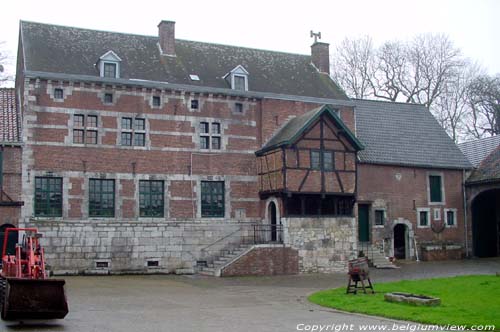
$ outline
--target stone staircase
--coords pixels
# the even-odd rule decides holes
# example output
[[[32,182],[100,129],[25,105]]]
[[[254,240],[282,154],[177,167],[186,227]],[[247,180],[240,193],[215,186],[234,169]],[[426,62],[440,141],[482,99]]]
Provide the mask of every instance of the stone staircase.
[[[198,274],[202,275],[220,277],[223,268],[231,263],[251,249],[252,245],[248,244],[240,244],[239,246],[233,249],[229,250],[222,250],[220,256],[215,257],[212,263],[208,263],[207,266],[202,266],[198,268]]]
[[[375,268],[382,269],[393,269],[398,267],[386,258],[384,253],[378,248],[374,247],[370,244],[363,243],[358,245],[358,251],[362,250],[369,261]]]

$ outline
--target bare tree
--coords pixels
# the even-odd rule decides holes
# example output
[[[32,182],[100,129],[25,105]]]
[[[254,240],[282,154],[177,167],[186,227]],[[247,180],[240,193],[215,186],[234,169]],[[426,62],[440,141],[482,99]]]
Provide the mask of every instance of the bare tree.
[[[370,77],[372,73],[373,57],[373,47],[371,37],[367,36],[361,38],[352,40],[345,38],[335,50],[332,59],[333,68],[332,73],[333,79],[337,81],[341,87],[345,90],[347,94],[355,98],[365,98],[370,96]]]
[[[500,135],[500,75],[498,74],[495,76],[481,75],[471,82],[469,89],[469,102],[471,109],[468,116],[467,133],[476,138],[480,138],[485,136]]]
[[[6,48],[4,47],[5,43],[4,42],[0,42],[0,86],[7,82],[9,82],[13,81],[13,77],[6,72],[6,67],[10,64],[12,60],[10,55],[5,51],[2,51]]]
[[[446,83],[441,94],[436,98],[432,108],[434,115],[443,128],[444,128],[452,139],[456,142],[460,139],[468,135],[467,124],[467,120],[471,112],[471,108],[469,98],[471,85],[483,70],[479,65],[473,63],[469,63],[459,69]]]

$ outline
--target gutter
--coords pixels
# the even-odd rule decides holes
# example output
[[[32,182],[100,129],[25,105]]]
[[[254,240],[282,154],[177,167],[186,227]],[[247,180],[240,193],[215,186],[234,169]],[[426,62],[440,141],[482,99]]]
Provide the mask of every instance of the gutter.
[[[266,92],[248,91],[242,91],[225,88],[220,88],[182,84],[138,79],[108,78],[88,75],[54,73],[48,72],[25,70],[25,78],[29,78],[36,79],[41,78],[55,80],[80,81],[113,85],[129,85],[150,88],[160,88],[192,92],[197,93],[203,93],[222,94],[231,96],[251,98],[262,99],[273,99],[308,102],[322,104],[333,104],[337,106],[349,106],[353,107],[356,104],[350,100],[333,99],[327,98],[303,96],[290,95]]]

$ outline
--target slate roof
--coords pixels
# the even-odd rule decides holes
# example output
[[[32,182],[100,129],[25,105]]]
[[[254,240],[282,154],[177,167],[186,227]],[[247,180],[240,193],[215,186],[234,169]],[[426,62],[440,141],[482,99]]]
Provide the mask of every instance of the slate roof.
[[[497,146],[479,165],[479,167],[473,171],[467,180],[468,184],[478,183],[495,182],[500,181],[500,146]]]
[[[21,21],[21,34],[25,58],[25,70],[35,72],[93,76],[97,77],[99,73],[95,64],[102,55],[111,50],[122,59],[120,78],[125,79],[144,80],[215,88],[230,89],[229,83],[222,77],[241,64],[249,73],[249,90],[290,95],[347,100],[345,93],[325,74],[319,73],[311,63],[311,56],[191,41],[176,39],[176,57],[160,56],[157,36],[145,36],[84,29]],[[199,75],[200,81],[191,81],[189,74]]]
[[[481,162],[494,150],[500,145],[500,135],[496,135],[498,136],[494,136],[476,140],[462,143],[458,145],[458,146],[464,154],[474,166],[474,167],[478,167]]]
[[[345,134],[348,140],[350,140],[357,150],[363,149],[363,145],[361,143],[329,106],[325,105],[314,109],[300,116],[295,117],[289,120],[282,128],[277,131],[263,147],[263,148],[256,152],[256,155],[260,155],[265,152],[279,147],[285,145],[293,144],[303,132],[308,129],[310,125],[314,123],[322,114],[326,113],[330,115]]]
[[[11,88],[0,88],[0,144],[13,143],[20,143],[20,135],[18,114],[16,106],[15,89]]]
[[[355,100],[356,135],[366,148],[358,154],[361,162],[367,163],[454,169],[468,169],[473,167],[470,163],[428,110],[422,105],[364,100]]]

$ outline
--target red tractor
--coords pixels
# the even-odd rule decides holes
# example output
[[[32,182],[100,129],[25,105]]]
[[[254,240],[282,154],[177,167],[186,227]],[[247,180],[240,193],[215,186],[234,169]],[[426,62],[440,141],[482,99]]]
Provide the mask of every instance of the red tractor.
[[[2,263],[0,273],[0,301],[1,319],[6,320],[53,319],[63,319],[69,311],[64,288],[65,281],[60,279],[48,279],[45,264],[44,251],[38,240],[43,236],[34,228],[7,228],[5,231],[2,252]],[[16,243],[14,252],[8,252],[9,232],[18,232],[24,231],[22,243]]]

